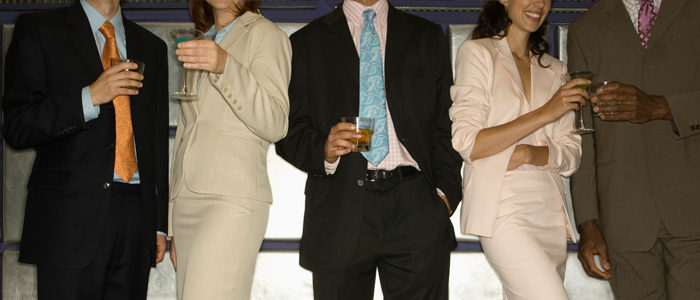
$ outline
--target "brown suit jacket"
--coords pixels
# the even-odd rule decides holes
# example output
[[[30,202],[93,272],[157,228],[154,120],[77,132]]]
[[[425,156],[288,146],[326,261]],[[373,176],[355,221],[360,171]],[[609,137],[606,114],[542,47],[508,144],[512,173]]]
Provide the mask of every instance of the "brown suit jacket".
[[[700,48],[700,41],[697,34],[700,30],[700,0],[663,0],[647,50],[643,48],[622,0],[602,0],[570,25],[568,36],[568,64],[570,70],[588,70],[596,73],[594,81],[612,80],[634,85],[648,94],[666,96],[675,121],[657,120],[641,124],[626,122],[608,122],[591,116],[590,105],[585,108],[586,124],[594,124],[596,133],[583,136],[583,154],[579,171],[572,177],[572,193],[577,224],[596,218],[607,240],[609,250],[615,252],[640,252],[652,249],[661,220],[671,235],[678,237],[700,234],[700,133]]]

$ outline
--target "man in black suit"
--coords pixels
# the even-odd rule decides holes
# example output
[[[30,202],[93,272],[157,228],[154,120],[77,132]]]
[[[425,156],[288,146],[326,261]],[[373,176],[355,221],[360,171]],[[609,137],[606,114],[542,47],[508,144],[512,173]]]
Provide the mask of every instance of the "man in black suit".
[[[277,143],[277,154],[307,173],[305,214],[300,254],[300,266],[313,271],[314,299],[373,299],[376,271],[378,267],[383,292],[388,299],[447,299],[450,251],[457,245],[449,216],[461,199],[460,157],[452,148],[448,110],[451,104],[449,93],[452,77],[446,39],[440,26],[397,10],[385,0],[346,0],[338,9],[306,26],[291,37],[293,52],[290,92],[290,124],[287,138]],[[350,123],[339,123],[341,117],[362,115],[359,102],[365,101],[364,77],[373,75],[360,70],[366,59],[365,47],[376,45],[374,57],[381,55],[381,61],[369,68],[376,71],[371,83],[375,85],[369,92],[381,91],[381,110],[386,109],[389,152],[374,161],[357,152],[350,152],[354,146],[346,140],[358,137]],[[372,147],[377,146],[377,124]]]
[[[15,149],[35,148],[37,152],[29,182],[21,248],[20,261],[37,264],[39,299],[145,299],[150,268],[162,260],[166,244],[168,197],[168,128],[167,59],[165,43],[145,29],[122,17],[118,0],[82,0],[69,7],[50,11],[21,15],[17,20],[13,37],[7,56],[4,107],[4,139]],[[137,67],[134,63],[121,63],[110,67],[110,55],[145,62],[145,74],[121,71]]]

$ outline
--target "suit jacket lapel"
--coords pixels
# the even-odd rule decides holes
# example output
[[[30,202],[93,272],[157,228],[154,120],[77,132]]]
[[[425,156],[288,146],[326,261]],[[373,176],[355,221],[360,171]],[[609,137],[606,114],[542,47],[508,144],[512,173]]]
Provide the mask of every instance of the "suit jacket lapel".
[[[605,20],[606,25],[618,36],[618,38],[622,41],[639,57],[644,57],[645,51],[627,11],[621,0],[608,0],[604,11],[609,14]],[[590,34],[598,34],[594,32],[589,33]]]
[[[387,92],[395,77],[398,68],[402,61],[403,55],[407,48],[414,30],[413,25],[406,22],[408,18],[391,5],[389,5],[387,31],[387,35],[385,60],[385,88]]]
[[[348,26],[347,21],[343,13],[341,4],[338,8],[325,17],[324,22],[327,26],[323,32],[323,36],[333,52],[338,56],[338,60],[342,62],[354,80],[359,84],[359,74],[360,64],[359,57]]]
[[[659,9],[659,13],[655,22],[650,39],[647,50],[651,49],[660,39],[676,18],[686,4],[688,0],[676,0],[672,1],[663,1]]]
[[[67,23],[73,26],[73,27],[69,34],[78,51],[80,52],[81,56],[95,78],[98,78],[104,70],[99,55],[93,34],[91,31],[90,23],[80,3],[76,3],[68,8],[67,15]]]
[[[513,83],[517,86],[520,91],[523,98],[526,99],[522,82],[520,75],[508,44],[506,38],[499,39],[495,38],[491,40],[493,40],[496,46],[496,50],[501,54],[501,58],[498,61],[503,68],[509,76]]]

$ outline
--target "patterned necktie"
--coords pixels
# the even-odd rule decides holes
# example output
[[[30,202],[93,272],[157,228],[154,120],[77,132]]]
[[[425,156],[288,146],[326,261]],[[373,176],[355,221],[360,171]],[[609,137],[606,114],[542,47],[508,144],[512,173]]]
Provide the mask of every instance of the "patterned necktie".
[[[137,164],[135,154],[133,132],[130,108],[129,97],[125,95],[121,95],[114,98],[113,101],[115,111],[116,129],[115,163],[114,172],[127,183],[128,183],[137,170]],[[106,41],[103,49],[102,60],[103,69],[108,69],[111,65],[111,58],[119,58],[115,36],[114,26],[107,20],[98,30],[104,35]]]
[[[361,31],[360,54],[360,117],[369,117],[375,119],[374,132],[371,144],[371,151],[361,153],[373,166],[378,166],[387,155],[389,151],[386,108],[386,99],[381,49],[379,37],[372,22],[377,13],[372,9],[368,9],[363,12],[364,24]]]
[[[652,0],[639,0],[640,7],[638,21],[638,34],[644,48],[644,49],[648,49],[647,48],[655,21],[658,14],[658,8],[654,5]]]

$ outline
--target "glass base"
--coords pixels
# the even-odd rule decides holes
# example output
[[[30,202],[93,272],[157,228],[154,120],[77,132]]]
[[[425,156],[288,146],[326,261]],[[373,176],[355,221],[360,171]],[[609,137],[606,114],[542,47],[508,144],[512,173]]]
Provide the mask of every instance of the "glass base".
[[[578,134],[586,134],[591,133],[595,131],[594,129],[582,128],[578,128],[578,129],[571,131],[571,133]]]
[[[197,94],[188,93],[182,92],[176,92],[171,94],[172,97],[181,100],[193,100],[197,99]]]

